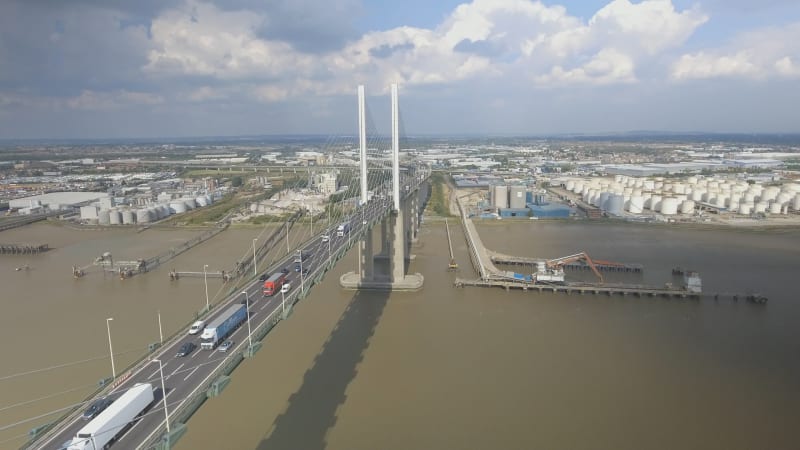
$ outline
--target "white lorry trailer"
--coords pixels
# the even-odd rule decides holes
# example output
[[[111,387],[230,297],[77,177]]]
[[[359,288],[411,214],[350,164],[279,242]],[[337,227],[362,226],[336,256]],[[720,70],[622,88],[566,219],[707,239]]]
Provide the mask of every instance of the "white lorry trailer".
[[[79,430],[67,450],[100,450],[108,447],[154,400],[153,388],[151,384],[141,383],[129,389],[90,422]]]

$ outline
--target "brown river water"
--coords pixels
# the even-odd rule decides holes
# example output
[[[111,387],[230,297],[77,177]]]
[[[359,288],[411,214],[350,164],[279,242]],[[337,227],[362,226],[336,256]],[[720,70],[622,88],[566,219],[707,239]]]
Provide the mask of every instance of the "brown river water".
[[[269,336],[255,358],[242,362],[222,396],[208,401],[188,423],[189,432],[178,442],[178,449],[536,449],[800,449],[800,303],[795,284],[800,264],[800,230],[720,230],[577,222],[505,222],[479,223],[482,239],[489,249],[522,256],[556,257],[586,250],[593,258],[644,264],[644,275],[609,274],[612,280],[660,285],[672,280],[671,267],[678,265],[699,270],[707,292],[758,291],[771,299],[767,306],[708,300],[697,301],[554,294],[452,287],[455,277],[474,277],[459,224],[450,223],[460,273],[447,273],[448,251],[443,222],[428,222],[423,228],[410,270],[424,274],[426,287],[415,293],[350,292],[338,287],[338,276],[355,268],[355,252],[351,252]],[[124,280],[94,272],[79,280],[72,279],[71,265],[84,265],[106,250],[123,260],[151,256],[197,235],[200,231],[80,231],[44,224],[3,232],[0,242],[47,242],[55,249],[38,256],[0,256],[0,427],[81,401],[110,370],[106,317],[115,317],[110,324],[117,372],[139,358],[158,337],[157,313],[160,309],[165,337],[181,330],[206,303],[202,278],[169,282],[168,269],[194,270],[226,268],[247,254],[259,230],[228,230],[147,275]],[[44,417],[0,432],[0,448],[18,448],[28,430],[47,421]],[[221,280],[208,279],[212,303],[224,296]],[[86,359],[92,361],[20,376],[16,374]],[[591,279],[591,273],[568,274],[574,278]],[[27,262],[32,270],[13,270]]]

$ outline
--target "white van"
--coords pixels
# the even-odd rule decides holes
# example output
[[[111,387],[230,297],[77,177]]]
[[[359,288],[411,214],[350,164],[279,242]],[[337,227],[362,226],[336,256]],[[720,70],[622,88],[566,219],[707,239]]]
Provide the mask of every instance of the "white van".
[[[189,335],[194,335],[202,331],[205,327],[205,322],[201,320],[193,323],[189,330]]]
[[[281,293],[288,293],[291,288],[291,283],[287,282],[283,284],[281,288]]]

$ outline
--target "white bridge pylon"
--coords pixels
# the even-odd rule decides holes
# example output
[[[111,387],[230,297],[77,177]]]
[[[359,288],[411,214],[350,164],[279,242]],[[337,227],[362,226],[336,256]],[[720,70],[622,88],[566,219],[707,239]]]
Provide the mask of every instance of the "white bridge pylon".
[[[410,243],[415,240],[419,228],[418,193],[415,186],[413,191],[403,193],[409,194],[405,199],[401,198],[401,182],[399,164],[399,117],[398,84],[391,84],[392,179],[392,213],[382,221],[380,236],[385,253],[377,257],[388,257],[388,270],[375,265],[374,260],[376,256],[373,252],[373,234],[370,229],[359,242],[358,251],[358,272],[348,272],[340,277],[340,283],[343,287],[351,289],[406,290],[416,290],[422,288],[424,277],[419,273],[406,274],[406,261],[410,259]],[[365,205],[368,201],[366,116],[365,89],[361,84],[358,88],[358,128],[360,155],[360,175],[361,181],[360,204]]]

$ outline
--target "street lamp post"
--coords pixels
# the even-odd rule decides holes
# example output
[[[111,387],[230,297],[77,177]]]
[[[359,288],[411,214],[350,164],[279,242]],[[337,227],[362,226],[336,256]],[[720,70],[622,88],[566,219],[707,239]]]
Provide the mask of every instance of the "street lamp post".
[[[289,239],[289,228],[288,223],[287,221],[285,225],[286,233],[286,240],[287,256],[290,252]]]
[[[163,338],[162,325],[161,321],[160,310],[158,310],[158,322],[159,326],[160,344],[164,345],[163,344]]]
[[[281,289],[282,305],[282,312],[285,316],[285,294],[283,290],[284,289]]]
[[[249,297],[247,291],[242,291],[242,292],[245,296],[246,300],[245,304],[246,304],[247,321],[248,327],[248,340],[250,348],[252,348],[251,329],[250,319],[249,308]]]
[[[206,264],[203,266],[204,274],[205,295],[206,299],[206,311],[210,310],[209,299],[207,281],[207,271],[208,265]]]
[[[155,359],[151,362],[159,362],[159,368],[161,380],[162,388],[162,397],[164,409],[165,417],[166,428],[168,435],[170,431],[169,420],[167,406],[165,385],[163,371],[163,367],[162,363],[160,359]]]
[[[256,249],[255,244],[258,239],[254,237],[253,242],[253,261],[254,271],[254,275],[257,275],[257,270],[256,253]]]
[[[112,319],[114,318],[108,318],[106,319],[107,325],[108,337],[110,354],[112,369],[112,378],[114,381],[116,377],[115,372],[115,367],[113,355],[113,351],[111,339],[110,328],[110,321],[114,320]]]

